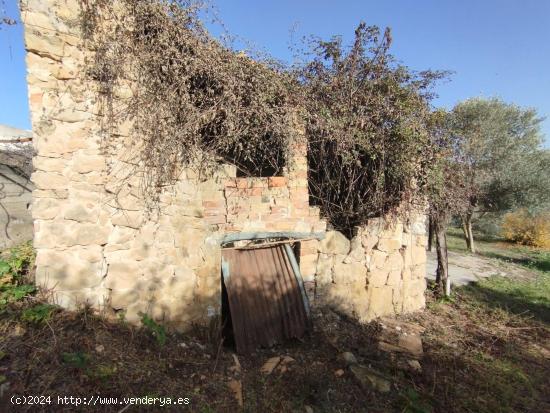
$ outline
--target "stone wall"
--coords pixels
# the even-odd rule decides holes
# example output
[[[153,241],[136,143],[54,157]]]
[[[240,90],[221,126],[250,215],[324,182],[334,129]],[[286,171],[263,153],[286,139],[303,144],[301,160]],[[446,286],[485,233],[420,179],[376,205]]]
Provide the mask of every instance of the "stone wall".
[[[120,154],[105,154],[101,147],[100,112],[97,105],[97,86],[85,77],[85,57],[94,52],[85,49],[80,34],[78,1],[70,0],[30,0],[23,3],[22,18],[25,24],[29,96],[35,145],[33,211],[37,260],[36,283],[53,291],[54,301],[69,308],[85,303],[112,313],[121,311],[130,322],[138,322],[141,313],[149,313],[156,319],[178,328],[206,321],[221,309],[221,241],[228,233],[293,231],[312,234],[325,231],[326,224],[319,216],[319,210],[308,205],[307,162],[302,130],[296,129],[296,144],[283,176],[260,178],[238,178],[234,166],[224,165],[206,180],[191,168],[181,172],[178,182],[162,191],[157,211],[149,213],[141,194],[139,174],[120,183],[117,173],[127,168]],[[299,258],[304,280],[313,302],[330,304],[364,319],[385,313],[417,309],[423,304],[418,297],[423,284],[412,280],[420,271],[407,252],[421,247],[421,236],[402,226],[392,232],[384,228],[377,232],[369,227],[350,242],[330,231],[322,243],[312,240],[301,242]],[[119,132],[123,144],[129,129],[124,126]],[[368,233],[378,240],[372,246]],[[394,271],[401,271],[398,281]]]
[[[317,263],[315,298],[318,303],[332,306],[342,312],[363,321],[367,321],[377,317],[414,311],[423,308],[425,304],[424,292],[426,287],[425,274],[427,240],[424,215],[411,213],[406,223],[402,221],[386,222],[382,219],[372,219],[365,227],[359,228],[351,241],[339,232],[330,231],[318,246],[319,255]]]
[[[289,232],[318,234],[326,231],[326,222],[320,219],[320,212],[318,208],[309,206],[307,186],[307,179],[299,176],[307,176],[307,165],[305,161],[305,157],[296,155],[293,167],[288,176],[263,178],[239,178],[226,180],[224,192],[227,217],[223,229],[227,232]],[[306,280],[312,281],[316,270],[317,250],[306,247],[313,241],[301,242],[299,259],[300,269]]]
[[[183,171],[177,184],[165,189],[160,198],[159,212],[147,214],[140,190],[139,176],[119,184],[116,171],[125,168],[121,155],[105,156],[101,148],[100,117],[96,99],[96,86],[84,76],[84,59],[92,53],[85,48],[79,33],[77,2],[60,0],[24,2],[22,17],[25,24],[29,94],[36,155],[34,160],[35,172],[32,179],[36,187],[32,209],[37,253],[36,283],[54,291],[54,301],[69,308],[85,303],[111,311],[123,312],[129,321],[137,321],[142,313],[149,313],[157,319],[180,326],[203,321],[220,310],[221,238],[229,232],[254,231],[322,231],[326,226],[319,218],[319,209],[309,208],[307,191],[305,147],[296,145],[294,158],[284,176],[267,178],[237,178],[235,167],[223,166],[210,178],[204,179],[191,169]],[[120,129],[121,140],[129,131]]]

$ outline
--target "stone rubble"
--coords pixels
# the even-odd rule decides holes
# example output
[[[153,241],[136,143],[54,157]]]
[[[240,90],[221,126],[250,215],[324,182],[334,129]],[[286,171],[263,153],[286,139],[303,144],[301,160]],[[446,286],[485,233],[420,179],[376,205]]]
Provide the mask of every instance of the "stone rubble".
[[[424,331],[423,327],[410,323],[390,319],[386,317],[380,320],[379,323],[382,329],[378,337],[378,348],[383,351],[391,353],[399,353],[416,360],[421,359],[424,353],[421,335]]]
[[[391,382],[386,378],[382,375],[374,370],[365,366],[359,365],[353,365],[349,367],[353,375],[361,385],[364,388],[368,390],[374,389],[375,390],[382,393],[387,393],[391,391]]]
[[[345,362],[347,366],[358,364],[358,361],[354,354],[350,352],[345,352],[340,355],[341,359]]]

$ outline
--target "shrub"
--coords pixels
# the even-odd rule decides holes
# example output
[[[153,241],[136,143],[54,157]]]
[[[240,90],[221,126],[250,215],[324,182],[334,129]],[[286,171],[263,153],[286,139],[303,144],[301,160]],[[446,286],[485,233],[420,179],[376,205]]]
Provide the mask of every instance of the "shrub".
[[[506,214],[504,217],[502,227],[502,234],[506,239],[520,244],[534,246],[536,247],[550,249],[550,212],[541,212],[533,214],[525,209],[520,210]]]
[[[4,258],[0,258],[0,311],[9,303],[15,302],[20,300],[36,291],[35,286],[24,283],[34,265],[35,254],[31,241],[12,248]]]
[[[103,150],[128,165],[124,172],[111,170],[122,187],[136,177],[141,177],[140,188],[148,205],[155,206],[164,187],[177,182],[182,167],[198,167],[200,171],[211,172],[219,162],[235,164],[240,173],[264,176],[280,174],[290,161],[289,152],[301,135],[303,118],[307,138],[309,171],[308,178],[311,202],[319,207],[331,225],[349,235],[355,226],[362,225],[370,218],[399,210],[398,206],[414,197],[424,187],[431,164],[432,143],[426,123],[430,112],[431,87],[444,73],[428,71],[415,72],[400,64],[389,54],[391,31],[362,23],[357,27],[353,44],[348,49],[337,36],[327,41],[317,39],[296,66],[289,68],[268,59],[236,52],[209,35],[200,20],[201,14],[194,0],[80,0],[82,9],[81,24],[88,46],[95,51],[95,57],[87,62],[87,75],[97,84],[99,109],[104,133]],[[118,155],[119,147],[134,148]],[[121,134],[120,127],[129,124],[129,130]]]
[[[23,321],[31,323],[40,324],[49,320],[57,307],[53,305],[47,304],[39,304],[35,306],[24,310],[21,317]]]
[[[144,326],[155,338],[159,346],[163,346],[166,342],[166,331],[164,327],[156,322],[146,314],[141,314],[141,321]]]
[[[0,284],[5,283],[18,283],[27,277],[34,265],[35,256],[35,252],[30,241],[29,242],[23,243],[9,250],[9,252],[5,258],[0,260]]]
[[[289,141],[293,134],[292,120],[293,100],[289,88],[293,81],[292,77],[282,72],[270,61],[255,61],[243,53],[236,54],[209,35],[198,18],[198,7],[193,0],[123,0],[117,4],[109,0],[80,0],[82,8],[82,22],[85,38],[96,52],[96,58],[89,61],[88,73],[99,86],[99,100],[106,139],[104,143],[105,151],[118,150],[118,127],[128,120],[132,125],[127,141],[124,159],[130,169],[125,179],[135,174],[144,175],[141,188],[148,201],[155,201],[161,188],[175,182],[181,166],[200,166],[201,171],[209,171],[220,161],[232,163],[244,174],[280,173],[285,162]],[[128,99],[116,99],[118,91],[128,87],[136,90]],[[134,85],[129,79],[140,79]]]
[[[6,285],[0,285],[0,309],[7,304],[11,302],[15,302],[20,300],[36,291],[36,288],[32,285],[25,285],[27,284],[19,285],[8,284]]]
[[[368,219],[394,211],[404,201],[411,201],[418,190],[425,183],[431,164],[432,145],[428,125],[430,109],[431,85],[445,73],[428,71],[416,73],[397,63],[389,52],[392,37],[388,28],[384,33],[377,27],[362,23],[356,28],[354,42],[347,49],[339,36],[327,41],[313,41],[313,58],[298,75],[307,92],[304,100],[308,144],[309,188],[311,201],[320,206],[322,213],[336,229],[350,235],[354,227],[365,224]]]

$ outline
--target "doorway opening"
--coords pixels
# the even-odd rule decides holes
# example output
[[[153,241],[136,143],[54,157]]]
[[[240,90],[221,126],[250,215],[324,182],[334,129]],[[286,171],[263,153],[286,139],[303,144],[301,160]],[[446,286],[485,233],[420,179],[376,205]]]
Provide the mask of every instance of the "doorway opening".
[[[307,301],[295,251],[299,252],[299,242],[287,240],[237,247],[230,247],[222,249],[222,298],[222,335],[227,346],[235,346],[238,353],[247,353],[258,347],[269,347],[286,339],[302,337],[309,326],[309,305]]]

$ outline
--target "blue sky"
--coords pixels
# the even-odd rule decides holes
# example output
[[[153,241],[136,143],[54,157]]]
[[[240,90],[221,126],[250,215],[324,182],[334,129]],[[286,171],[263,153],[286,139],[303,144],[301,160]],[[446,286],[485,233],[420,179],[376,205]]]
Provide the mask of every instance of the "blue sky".
[[[441,69],[455,71],[450,81],[438,86],[438,96],[433,105],[450,108],[457,102],[473,96],[498,97],[517,104],[536,108],[541,115],[549,118],[543,124],[548,148],[550,137],[550,0],[394,0],[390,1],[352,0],[279,0],[275,1],[243,0],[213,0],[219,16],[229,32],[251,41],[257,47],[263,49],[281,60],[290,61],[292,56],[288,46],[291,39],[291,28],[295,29],[296,37],[312,34],[327,38],[335,34],[342,34],[345,40],[351,40],[354,29],[361,20],[384,27],[391,26],[394,41],[391,52],[403,63],[414,69]],[[22,33],[21,26],[0,30],[0,122],[18,127],[29,128]],[[15,10],[16,0],[6,0],[9,13]]]

